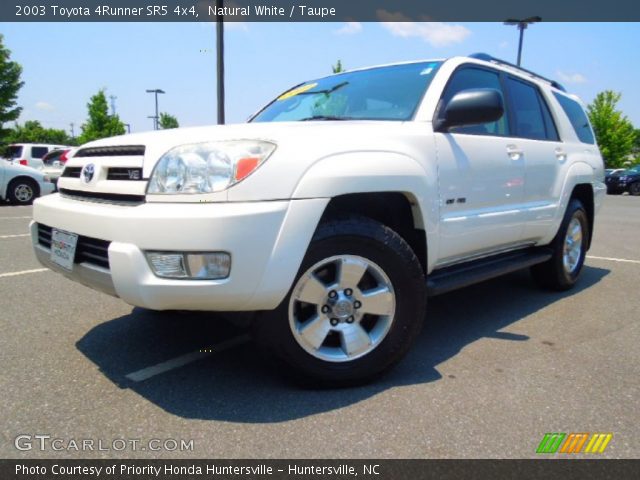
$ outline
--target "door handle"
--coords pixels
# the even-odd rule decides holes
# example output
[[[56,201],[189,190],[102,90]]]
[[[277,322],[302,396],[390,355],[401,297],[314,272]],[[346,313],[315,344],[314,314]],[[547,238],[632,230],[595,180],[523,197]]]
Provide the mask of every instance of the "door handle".
[[[524,154],[523,150],[522,150],[515,145],[507,145],[506,149],[509,156],[511,160],[516,161],[520,159]]]
[[[556,148],[555,150],[555,154],[557,158],[560,162],[564,162],[567,158],[567,155],[565,151],[561,148]]]

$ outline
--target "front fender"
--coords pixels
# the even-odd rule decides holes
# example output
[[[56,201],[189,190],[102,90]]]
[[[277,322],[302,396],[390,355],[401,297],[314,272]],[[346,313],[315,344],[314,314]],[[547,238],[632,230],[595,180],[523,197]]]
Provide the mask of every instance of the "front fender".
[[[304,172],[293,193],[293,198],[306,198],[333,197],[346,194],[381,191],[388,192],[392,191],[412,193],[416,199],[420,200],[427,191],[429,184],[425,170],[417,161],[406,155],[393,152],[377,152],[352,152],[328,156],[315,162]]]
[[[435,161],[424,166],[415,159],[403,153],[380,151],[362,151],[345,153],[328,156],[313,163],[304,173],[295,188],[292,197],[296,199],[308,198],[335,197],[348,194],[380,192],[397,192],[405,194],[412,204],[415,228],[424,229],[427,237],[427,248],[429,252],[437,252],[437,221],[439,214],[437,171]],[[437,259],[429,254],[427,269],[431,270],[431,263]]]

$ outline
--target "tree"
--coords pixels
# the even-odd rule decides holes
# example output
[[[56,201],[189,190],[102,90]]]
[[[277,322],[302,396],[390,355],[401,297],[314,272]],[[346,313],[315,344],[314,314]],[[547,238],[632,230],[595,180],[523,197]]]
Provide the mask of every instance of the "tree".
[[[88,111],[88,119],[86,123],[82,125],[82,132],[78,139],[79,143],[82,144],[90,141],[117,135],[121,135],[125,133],[125,127],[123,123],[117,115],[109,115],[107,101],[104,88],[92,97],[87,105]]]
[[[70,145],[74,143],[65,130],[45,128],[37,121],[26,121],[24,125],[16,124],[14,128],[8,131],[6,138],[7,143],[48,143],[55,144]]]
[[[345,71],[341,62],[339,59],[335,65],[332,65],[332,70],[334,74],[340,73]]]
[[[3,37],[0,33],[0,143],[4,143],[3,138],[8,133],[3,127],[4,123],[17,120],[21,112],[22,108],[17,105],[17,98],[18,92],[24,84],[20,79],[22,71],[22,67],[17,63],[10,60],[10,51],[6,49],[3,43]]]
[[[623,167],[633,149],[636,138],[636,134],[632,124],[624,114],[615,108],[621,97],[620,93],[608,90],[598,93],[594,100],[587,108],[588,114],[596,136],[598,144],[607,167],[612,168]]]
[[[179,123],[176,117],[165,112],[161,112],[159,116],[159,125],[160,129],[166,129],[179,128]]]

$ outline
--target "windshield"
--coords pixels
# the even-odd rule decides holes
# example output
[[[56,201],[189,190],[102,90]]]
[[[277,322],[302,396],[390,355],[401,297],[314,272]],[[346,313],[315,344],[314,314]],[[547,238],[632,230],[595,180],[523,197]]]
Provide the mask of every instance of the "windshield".
[[[441,63],[442,62],[422,62],[408,64],[380,67],[335,75],[305,83],[286,92],[269,104],[250,121],[257,122],[326,120],[410,120]]]

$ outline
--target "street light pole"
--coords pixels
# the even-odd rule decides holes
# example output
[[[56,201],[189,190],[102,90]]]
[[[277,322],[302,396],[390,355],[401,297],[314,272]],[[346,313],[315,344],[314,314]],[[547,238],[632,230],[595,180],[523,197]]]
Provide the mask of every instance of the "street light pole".
[[[159,111],[158,106],[158,94],[165,94],[166,92],[161,89],[147,89],[146,92],[149,93],[154,93],[155,97],[155,116],[153,117],[148,117],[150,118],[154,118],[154,130],[158,130]]]
[[[519,40],[517,61],[517,65],[520,66],[521,64],[522,51],[524,34],[524,30],[531,24],[542,21],[541,17],[537,16],[533,16],[525,19],[520,20],[516,19],[509,19],[504,22],[504,25],[517,26],[519,33]]]
[[[225,107],[224,62],[224,16],[220,14],[216,14],[216,47],[217,69],[217,118],[218,124],[225,124]],[[223,0],[218,1],[219,12],[221,12],[223,7]]]

